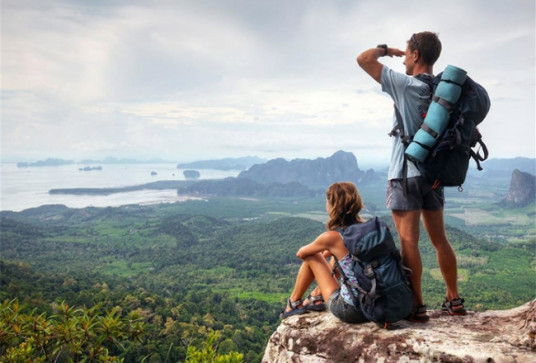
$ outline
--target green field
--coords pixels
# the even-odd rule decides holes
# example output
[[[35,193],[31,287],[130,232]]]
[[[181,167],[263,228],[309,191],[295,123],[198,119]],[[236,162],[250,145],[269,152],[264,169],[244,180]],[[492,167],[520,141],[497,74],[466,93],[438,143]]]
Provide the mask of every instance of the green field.
[[[326,218],[324,197],[317,198],[251,199],[223,198],[153,206],[71,209],[55,206],[48,206],[17,213],[5,212],[1,214],[0,300],[19,299],[21,311],[52,314],[55,306],[64,301],[73,306],[91,307],[97,304],[103,313],[119,307],[124,315],[135,311],[143,316],[146,329],[142,342],[120,353],[127,363],[141,361],[141,357],[150,357],[145,361],[184,361],[188,345],[200,347],[212,330],[221,334],[220,354],[235,351],[242,353],[246,362],[260,362],[267,339],[279,324],[278,314],[291,290],[300,261],[295,256],[297,249],[312,240],[324,230]],[[484,190],[478,194],[447,201],[446,216],[449,238],[458,255],[459,289],[469,309],[478,310],[511,308],[533,299],[536,291],[536,272],[534,206],[516,210],[506,210],[486,201],[493,192]],[[423,291],[428,307],[438,309],[444,297],[444,286],[433,249],[423,232],[420,243],[424,267]],[[364,215],[381,215],[392,226],[388,212],[383,206],[384,190],[364,186],[361,190],[367,206]]]

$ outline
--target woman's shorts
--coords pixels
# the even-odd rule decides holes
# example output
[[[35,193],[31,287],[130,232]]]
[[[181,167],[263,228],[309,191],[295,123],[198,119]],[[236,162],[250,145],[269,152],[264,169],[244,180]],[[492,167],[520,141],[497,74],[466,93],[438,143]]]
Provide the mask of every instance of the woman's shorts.
[[[335,290],[331,295],[329,299],[329,307],[332,314],[342,321],[348,323],[361,323],[369,321],[363,314],[361,310],[345,302],[340,294],[340,290]]]

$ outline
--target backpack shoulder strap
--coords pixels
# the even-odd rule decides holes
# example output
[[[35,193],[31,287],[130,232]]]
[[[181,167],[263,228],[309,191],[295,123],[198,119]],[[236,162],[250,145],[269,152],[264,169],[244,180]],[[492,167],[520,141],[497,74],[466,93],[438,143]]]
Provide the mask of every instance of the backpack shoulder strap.
[[[396,120],[396,124],[394,128],[388,133],[388,136],[392,137],[396,135],[398,133],[404,145],[407,146],[411,141],[411,137],[405,134],[402,116],[401,116],[400,112],[396,106],[395,104],[394,107]]]
[[[433,90],[434,82],[434,77],[431,75],[425,73],[421,73],[414,76],[416,78],[421,81],[425,83],[429,86],[431,90]]]
[[[387,134],[391,137],[395,136],[398,133],[405,148],[412,142],[413,135],[406,135],[404,130],[403,119],[395,103],[394,108],[395,110],[396,124],[394,128]],[[423,82],[429,87],[430,91],[430,101],[432,100],[434,88],[436,84],[436,78],[428,74],[422,73],[414,76],[417,79]],[[404,153],[403,172],[403,185],[404,195],[407,195],[407,174],[408,170],[407,161],[405,154]],[[424,120],[424,115],[422,115]]]
[[[396,123],[395,127],[388,134],[388,136],[393,137],[398,133],[404,145],[407,147],[411,141],[412,136],[406,135],[404,130],[403,119],[400,112],[395,103],[394,107],[395,111]],[[430,89],[430,100],[432,100],[432,96],[435,82],[433,77],[431,75],[422,73],[415,76],[414,77],[419,80],[427,84]]]

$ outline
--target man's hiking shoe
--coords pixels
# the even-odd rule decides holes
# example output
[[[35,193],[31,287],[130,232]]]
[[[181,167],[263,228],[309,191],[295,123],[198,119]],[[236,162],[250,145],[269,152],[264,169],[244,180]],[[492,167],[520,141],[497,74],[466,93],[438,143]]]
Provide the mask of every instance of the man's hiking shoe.
[[[291,308],[287,312],[285,307],[280,315],[280,319],[284,319],[290,316],[301,314],[308,312],[307,306],[303,306],[303,301],[302,299],[292,302],[289,297],[287,301],[287,307]]]
[[[305,305],[305,306],[307,310],[312,311],[322,311],[326,310],[326,305],[322,296],[323,295],[310,295],[307,297],[308,303],[309,304]]]
[[[465,299],[459,298],[454,299],[449,301],[446,297],[444,302],[443,302],[441,307],[442,311],[446,311],[449,315],[454,316],[458,316],[465,315],[466,311],[463,305]]]
[[[429,321],[429,317],[427,314],[427,310],[426,305],[421,305],[419,306],[415,306],[410,314],[406,317],[404,319],[411,322],[421,323],[425,323]]]

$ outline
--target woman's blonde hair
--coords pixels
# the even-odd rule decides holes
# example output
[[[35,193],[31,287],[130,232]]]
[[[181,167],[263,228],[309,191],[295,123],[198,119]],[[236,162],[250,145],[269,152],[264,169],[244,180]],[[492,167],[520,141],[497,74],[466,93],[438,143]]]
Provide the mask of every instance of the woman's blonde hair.
[[[359,214],[363,207],[363,203],[356,186],[350,182],[333,183],[326,192],[326,197],[327,201],[331,207],[329,211],[329,220],[327,223],[328,230],[332,230],[354,224],[363,222]]]

